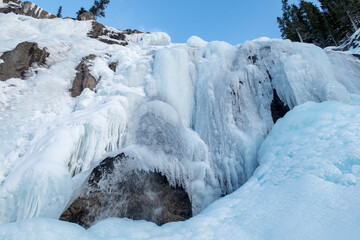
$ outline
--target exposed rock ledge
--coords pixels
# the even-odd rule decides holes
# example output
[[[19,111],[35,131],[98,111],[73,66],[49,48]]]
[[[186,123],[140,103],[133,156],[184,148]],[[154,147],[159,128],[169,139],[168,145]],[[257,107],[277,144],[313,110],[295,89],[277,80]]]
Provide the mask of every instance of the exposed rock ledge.
[[[9,6],[5,8],[0,8],[0,13],[11,13],[11,12],[16,14],[28,16],[40,19],[49,19],[56,18],[56,16],[46,11],[35,4],[31,2],[27,1],[21,2],[23,1],[13,0],[3,0],[3,3],[7,4]]]
[[[90,88],[88,89],[93,90],[96,86],[98,84],[98,80],[93,77],[90,72],[90,69],[92,65],[92,61],[97,57],[91,53],[90,55],[82,59],[81,63],[76,67],[77,73],[75,78],[73,82],[72,88],[70,89],[71,95],[72,97],[76,97],[80,95],[85,88]]]
[[[92,28],[90,32],[88,34],[89,37],[94,38],[102,42],[109,44],[118,44],[124,46],[125,46],[129,43],[126,40],[126,35],[136,34],[140,34],[144,32],[136,30],[127,29],[123,31],[114,28],[110,28],[105,26],[102,24],[95,21],[93,21],[92,24]]]
[[[4,62],[0,64],[0,81],[4,81],[11,78],[20,78],[24,79],[26,77],[26,73],[30,67],[36,65],[38,66],[45,65],[46,59],[50,54],[46,51],[46,48],[42,49],[39,48],[37,43],[31,42],[24,42],[17,45],[15,49],[10,51],[4,52],[0,57]]]
[[[61,216],[60,220],[72,222],[76,223],[86,228],[91,226],[98,221],[110,217],[124,217],[136,220],[148,220],[160,225],[170,222],[186,220],[192,216],[192,206],[188,195],[182,187],[176,186],[170,186],[167,178],[158,172],[148,172],[137,169],[133,158],[129,157],[123,153],[113,158],[109,157],[102,161],[92,172],[89,179],[84,188],[82,193]]]

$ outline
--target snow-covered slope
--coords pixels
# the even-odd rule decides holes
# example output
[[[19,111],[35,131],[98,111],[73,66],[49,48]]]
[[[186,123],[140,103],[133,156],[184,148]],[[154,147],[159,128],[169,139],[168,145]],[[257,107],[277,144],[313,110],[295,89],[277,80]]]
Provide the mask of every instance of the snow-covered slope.
[[[194,213],[197,214],[220,196],[234,192],[250,178],[249,182],[233,194],[218,201],[195,218],[183,223],[168,224],[159,229],[148,223],[138,223],[121,220],[109,220],[92,227],[89,234],[79,227],[46,220],[37,220],[0,226],[0,234],[18,239],[16,234],[30,235],[27,229],[37,228],[38,223],[49,228],[65,226],[63,232],[74,232],[89,237],[106,234],[127,238],[165,237],[170,235],[179,238],[210,238],[217,239],[229,234],[230,238],[275,239],[282,238],[288,229],[296,238],[302,238],[299,232],[307,227],[297,228],[299,222],[310,221],[304,240],[313,235],[319,223],[326,224],[318,236],[324,239],[328,236],[337,236],[334,216],[345,220],[338,225],[353,231],[349,237],[360,236],[353,224],[344,224],[359,218],[357,203],[357,169],[360,159],[356,146],[359,142],[359,120],[360,69],[359,60],[350,54],[321,49],[312,45],[263,38],[235,46],[222,42],[206,42],[193,36],[184,44],[171,44],[169,35],[162,33],[128,35],[129,46],[109,45],[87,36],[92,22],[66,19],[41,20],[12,14],[0,14],[0,53],[14,49],[20,43],[26,41],[36,42],[50,53],[46,67],[35,67],[27,80],[11,79],[0,83],[0,224],[36,217],[58,218],[74,197],[74,193],[95,166],[106,157],[125,152],[135,157],[139,169],[159,171],[167,177],[172,185],[181,184],[189,194]],[[69,91],[76,74],[76,67],[82,59],[91,54],[98,56],[93,62],[90,73],[100,80],[94,92],[86,88],[78,98],[71,98]],[[308,104],[301,107],[279,122],[258,153],[260,146],[273,127],[271,106],[276,94],[290,109],[309,101],[320,102],[332,100],[339,103]],[[131,236],[123,235],[123,231],[134,228],[153,229],[152,233],[138,232]],[[118,63],[114,72],[108,67],[112,63]],[[100,232],[108,223],[109,231]],[[45,237],[48,231],[38,229]],[[252,175],[260,162],[261,167]],[[25,227],[17,234],[19,227]]]

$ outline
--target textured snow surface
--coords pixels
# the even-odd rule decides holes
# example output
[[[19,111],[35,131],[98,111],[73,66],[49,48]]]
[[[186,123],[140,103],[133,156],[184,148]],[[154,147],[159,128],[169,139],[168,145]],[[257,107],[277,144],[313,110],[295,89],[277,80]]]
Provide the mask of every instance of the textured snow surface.
[[[360,106],[334,102],[323,103],[307,103],[294,109],[278,122],[262,145],[259,154],[260,165],[248,182],[235,192],[213,203],[198,215],[187,221],[167,224],[161,227],[149,222],[123,219],[108,219],[98,223],[87,231],[77,225],[49,219],[36,219],[0,225],[0,239],[349,239],[359,239],[360,235],[360,190],[359,186],[360,172]]]
[[[334,217],[339,216],[342,225],[360,215],[353,206],[355,200],[347,202],[346,198],[355,199],[357,175],[341,168],[338,162],[352,155],[346,169],[355,165],[359,158],[357,150],[358,139],[357,116],[360,90],[360,61],[350,54],[321,49],[311,45],[263,38],[235,46],[222,42],[206,42],[197,37],[191,37],[186,44],[172,44],[166,33],[142,34],[129,36],[129,46],[109,45],[87,37],[92,22],[57,19],[41,20],[10,14],[0,14],[0,53],[14,49],[19,42],[34,41],[51,52],[46,67],[32,67],[27,80],[10,79],[0,84],[0,223],[8,223],[36,217],[58,218],[93,167],[107,156],[113,156],[121,152],[135,156],[139,169],[157,170],[166,175],[171,184],[181,184],[190,195],[194,214],[198,213],[222,195],[232,193],[252,177],[248,183],[235,193],[218,201],[196,217],[184,223],[169,224],[160,229],[150,223],[121,220],[123,228],[109,222],[109,232],[100,232],[107,222],[94,226],[90,231],[93,235],[114,234],[122,236],[120,232],[138,228],[154,229],[154,233],[138,232],[139,238],[154,237],[168,234],[180,238],[220,238],[222,232],[233,232],[230,238],[238,235],[246,239],[247,233],[250,239],[279,238],[287,231],[299,235],[296,225],[310,219],[308,208],[316,210],[313,224],[309,223],[308,236],[312,233],[323,215],[329,218],[325,225],[329,232],[336,230]],[[91,70],[93,76],[100,80],[94,92],[87,89],[76,99],[70,97],[69,90],[76,73],[75,67],[89,54],[97,55]],[[17,235],[35,228],[46,235],[47,229],[65,227],[64,232],[85,232],[81,228],[65,223],[44,220],[39,219],[1,226],[2,232],[13,231]],[[270,106],[273,99],[273,87],[281,99],[291,108],[309,102],[336,101],[340,103],[308,104],[299,108],[285,120],[281,120],[258,154],[259,147],[273,127]],[[321,128],[324,142],[329,134],[327,146],[311,142]],[[340,138],[341,126],[336,125],[338,117],[349,123]],[[283,139],[291,133],[277,134],[282,128],[294,133],[293,139]],[[339,146],[331,146],[340,141],[344,146],[343,156],[336,156],[342,152]],[[118,63],[115,72],[108,67],[113,61]],[[289,123],[298,119],[299,131]],[[321,124],[308,134],[306,129]],[[358,234],[351,223],[347,228]],[[259,162],[263,165],[252,176]],[[281,222],[287,226],[290,230],[280,228]],[[310,120],[301,118],[305,111]],[[341,118],[346,108],[349,114]],[[347,142],[353,147],[344,148]],[[332,191],[339,198],[333,198]],[[18,233],[18,227],[25,228]],[[320,117],[327,119],[317,122]]]

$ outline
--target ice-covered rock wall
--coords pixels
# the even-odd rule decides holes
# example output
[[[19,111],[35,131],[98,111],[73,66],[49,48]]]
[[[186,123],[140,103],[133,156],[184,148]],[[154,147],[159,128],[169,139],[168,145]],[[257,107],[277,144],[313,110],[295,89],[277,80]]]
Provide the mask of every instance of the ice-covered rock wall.
[[[21,42],[32,41],[47,49],[50,54],[44,67],[33,66],[34,70],[26,80],[10,79],[0,83],[0,224],[38,216],[57,218],[75,198],[93,168],[106,157],[124,152],[135,159],[139,170],[161,172],[172,185],[181,185],[189,195],[194,215],[221,196],[233,192],[249,179],[258,165],[257,154],[260,145],[273,126],[271,107],[275,91],[279,99],[291,109],[300,104],[310,101],[319,102],[329,100],[350,102],[357,98],[360,91],[360,69],[359,60],[349,54],[321,49],[315,46],[280,40],[260,39],[233,46],[223,42],[206,42],[196,37],[191,37],[186,44],[173,44],[165,33],[127,35],[129,46],[111,45],[87,37],[92,26],[90,21],[79,22],[68,19],[40,20],[12,14],[0,14],[0,54],[13,49]],[[76,75],[76,68],[85,56],[96,55],[90,67],[92,76],[99,80],[94,91],[86,89],[75,99],[70,96],[69,90]],[[345,61],[349,64],[338,64]]]

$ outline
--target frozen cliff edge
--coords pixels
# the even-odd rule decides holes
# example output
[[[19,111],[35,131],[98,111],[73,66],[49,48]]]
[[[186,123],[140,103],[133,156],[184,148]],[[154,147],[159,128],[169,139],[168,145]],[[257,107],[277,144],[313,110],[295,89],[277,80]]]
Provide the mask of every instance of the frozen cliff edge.
[[[222,42],[205,42],[196,37],[191,37],[186,44],[172,44],[168,35],[161,33],[133,35],[129,38],[129,46],[111,45],[87,37],[93,25],[90,21],[79,22],[68,19],[51,19],[42,20],[11,14],[0,14],[1,34],[0,54],[12,50],[20,43],[27,41],[36,43],[50,53],[46,67],[33,66],[26,80],[12,78],[0,83],[0,144],[0,224],[36,217],[59,218],[61,214],[74,199],[80,187],[94,167],[107,156],[113,156],[125,151],[136,159],[138,168],[145,171],[157,171],[166,176],[170,184],[182,186],[189,194],[194,214],[198,213],[219,197],[233,192],[246,182],[253,174],[258,164],[258,149],[274,124],[271,110],[275,95],[291,109],[309,101],[320,102],[332,100],[354,105],[359,101],[360,87],[360,69],[359,60],[351,54],[320,49],[312,45],[263,38],[235,46]],[[93,92],[86,88],[77,99],[71,98],[69,90],[76,75],[76,67],[82,59],[91,54],[96,55],[91,67],[91,74],[99,81]],[[113,70],[109,66],[113,63],[117,64]],[[235,198],[236,194],[226,198]]]

